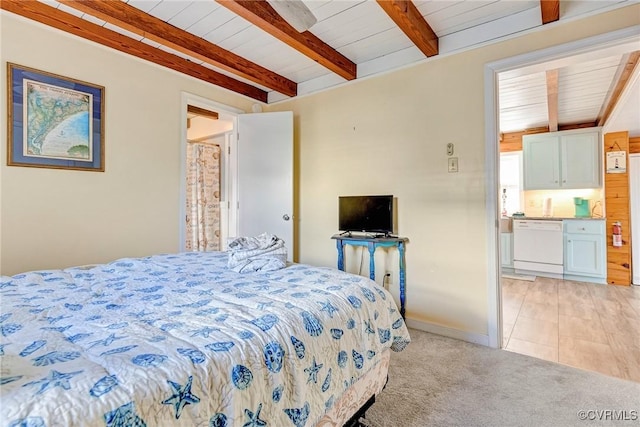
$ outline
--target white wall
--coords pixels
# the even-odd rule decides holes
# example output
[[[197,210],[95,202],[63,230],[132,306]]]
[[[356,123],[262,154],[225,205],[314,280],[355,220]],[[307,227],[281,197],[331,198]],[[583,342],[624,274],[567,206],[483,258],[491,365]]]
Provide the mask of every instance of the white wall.
[[[88,263],[104,262],[126,256],[140,256],[162,252],[174,252],[178,250],[181,120],[181,91],[187,91],[249,112],[253,101],[208,84],[2,11],[0,15],[1,37],[0,47],[1,71],[0,81],[6,82],[6,61],[105,86],[105,131],[106,167],[105,173],[6,166],[6,143],[0,144],[1,202],[0,218],[1,240],[1,273],[7,275],[27,270],[63,267]],[[6,117],[6,86],[3,82],[0,94],[2,117]],[[0,123],[0,140],[6,141],[6,119]]]
[[[631,154],[629,157],[630,164],[628,166],[630,183],[631,219],[632,234],[631,238],[631,242],[636,244],[632,248],[632,284],[640,286],[640,154]]]
[[[621,131],[629,131],[629,138],[640,137],[640,109],[640,96],[637,95],[640,93],[640,69],[636,67],[628,82],[624,91],[621,95],[607,122],[603,127],[602,134],[611,133]]]
[[[640,4],[567,24],[549,24],[543,29],[518,38],[455,55],[432,58],[416,66],[385,75],[354,82],[332,90],[271,106],[270,110],[293,110],[296,124],[296,152],[299,174],[299,261],[335,267],[336,259],[335,242],[329,238],[337,230],[337,201],[339,195],[372,194],[394,194],[398,200],[398,233],[411,239],[406,249],[407,273],[407,318],[415,322],[430,325],[478,342],[487,342],[488,304],[488,265],[487,207],[485,201],[485,181],[488,172],[485,167],[484,64],[505,58],[637,24],[640,16]],[[447,173],[446,143],[454,143],[460,172]],[[360,254],[356,252],[350,270],[356,272]],[[368,259],[365,253],[363,273],[367,272]],[[392,256],[386,262],[397,270]],[[397,295],[397,286],[392,285],[391,290]]]

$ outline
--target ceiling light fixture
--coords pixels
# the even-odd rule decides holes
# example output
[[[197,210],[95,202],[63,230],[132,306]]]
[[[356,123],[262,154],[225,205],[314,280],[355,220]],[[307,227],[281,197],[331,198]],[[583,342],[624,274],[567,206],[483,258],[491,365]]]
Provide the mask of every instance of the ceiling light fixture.
[[[318,21],[302,0],[266,0],[281,17],[295,29],[299,32],[303,32],[308,30]]]

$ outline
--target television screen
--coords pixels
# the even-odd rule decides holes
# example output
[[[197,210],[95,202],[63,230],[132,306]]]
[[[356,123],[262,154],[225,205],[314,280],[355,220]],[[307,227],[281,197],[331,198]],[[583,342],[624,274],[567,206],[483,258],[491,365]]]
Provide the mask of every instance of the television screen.
[[[368,232],[389,234],[393,233],[393,195],[377,195],[375,196],[339,196],[339,230],[346,232]]]

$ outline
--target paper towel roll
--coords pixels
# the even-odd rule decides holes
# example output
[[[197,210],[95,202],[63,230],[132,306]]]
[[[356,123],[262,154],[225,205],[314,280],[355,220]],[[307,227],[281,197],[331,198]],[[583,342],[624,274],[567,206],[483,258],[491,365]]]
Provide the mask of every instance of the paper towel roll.
[[[550,198],[545,198],[543,205],[542,215],[545,217],[551,217],[553,214],[552,199]]]

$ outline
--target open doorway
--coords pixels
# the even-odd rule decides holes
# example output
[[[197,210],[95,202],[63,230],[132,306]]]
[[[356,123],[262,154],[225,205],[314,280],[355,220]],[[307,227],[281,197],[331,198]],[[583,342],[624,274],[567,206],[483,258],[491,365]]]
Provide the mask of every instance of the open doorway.
[[[218,112],[194,106],[187,105],[186,182],[185,251],[218,251],[223,249],[222,245],[228,234],[228,208],[225,196],[228,179],[225,175],[229,140],[234,129],[233,121],[222,118]]]
[[[237,225],[237,176],[237,163],[235,146],[237,137],[237,117],[242,111],[190,94],[184,93],[182,99],[182,120],[183,126],[181,148],[181,176],[179,237],[181,251],[214,250],[225,250],[228,237],[236,235]]]
[[[640,349],[629,352],[623,331],[614,321],[639,314],[630,303],[625,306],[624,298],[619,289],[601,284],[576,282],[577,286],[562,286],[564,274],[557,278],[533,277],[533,281],[523,280],[516,282],[507,276],[513,271],[513,240],[505,239],[506,232],[512,227],[511,221],[503,221],[504,210],[509,208],[509,202],[518,199],[509,188],[516,183],[500,181],[501,169],[500,140],[503,136],[504,117],[500,117],[498,102],[502,103],[499,88],[501,73],[517,75],[520,69],[535,67],[544,70],[545,65],[553,62],[559,68],[568,64],[577,56],[605,58],[610,52],[630,52],[638,49],[638,30],[627,29],[503,60],[487,65],[485,74],[486,94],[493,94],[486,99],[487,134],[486,139],[488,180],[487,195],[490,262],[495,262],[495,269],[490,268],[489,327],[490,345],[549,360],[618,377],[637,380],[638,370],[628,362],[629,354],[640,355]],[[584,188],[589,194],[572,194],[565,205],[554,203],[552,216],[574,218],[574,199],[579,198],[593,200],[589,208],[590,219],[605,213],[598,202],[602,196]],[[524,212],[528,209],[533,212],[530,216],[545,216],[542,211],[550,209],[544,203],[547,194],[526,194],[521,200],[519,211]],[[520,316],[524,321],[515,340],[511,341],[516,321]],[[528,312],[522,317],[525,299],[529,298]],[[610,312],[613,306],[626,307],[614,313]],[[533,126],[522,127],[524,132]],[[521,147],[512,151],[523,151]],[[528,340],[522,339],[528,333]],[[503,196],[508,200],[503,204]],[[537,350],[547,350],[546,354]]]
[[[293,262],[295,255],[293,197],[294,192],[293,171],[293,113],[289,111],[247,114],[243,111],[188,93],[183,93],[181,108],[182,119],[181,148],[181,176],[179,230],[179,246],[184,252],[186,239],[187,193],[187,151],[189,144],[187,134],[187,122],[190,106],[202,109],[217,115],[217,123],[229,122],[218,132],[209,130],[201,137],[193,137],[196,143],[208,142],[220,145],[220,187],[219,194],[220,216],[220,249],[225,251],[228,238],[240,236],[253,236],[266,232],[273,234],[284,240],[288,251],[288,260]]]

